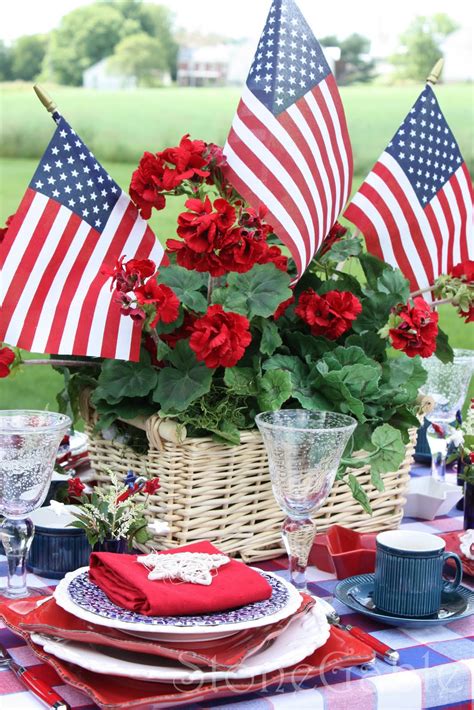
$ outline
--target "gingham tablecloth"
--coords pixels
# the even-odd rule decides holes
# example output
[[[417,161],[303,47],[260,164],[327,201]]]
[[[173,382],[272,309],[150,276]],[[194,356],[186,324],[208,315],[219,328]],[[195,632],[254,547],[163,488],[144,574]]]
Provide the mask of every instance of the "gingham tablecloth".
[[[332,597],[337,582],[333,575],[309,567],[310,591],[330,601],[341,615],[344,622],[358,625],[400,652],[400,666],[392,667],[378,659],[373,670],[353,668],[331,673],[325,677],[303,682],[298,687],[284,686],[267,691],[213,702],[185,705],[186,710],[200,710],[213,707],[224,707],[233,710],[266,710],[283,708],[287,710],[418,710],[429,708],[451,708],[459,710],[472,710],[474,693],[474,616],[450,623],[430,628],[403,629],[384,626],[352,611]],[[29,693],[11,671],[2,671],[0,675],[0,710],[38,710],[45,707]],[[462,529],[462,516],[454,508],[449,515],[428,522],[404,518],[402,529],[441,533]],[[0,622],[0,640],[10,651],[15,660],[25,666],[42,665],[23,640],[11,632]],[[67,685],[60,685],[55,688],[74,709],[91,710],[97,707],[81,692]],[[33,586],[42,586],[47,594],[54,581],[29,575],[29,583]],[[261,563],[261,568],[283,573],[285,559]],[[0,558],[0,584],[5,582],[6,566],[4,558]],[[413,475],[427,474],[426,469],[414,467]]]

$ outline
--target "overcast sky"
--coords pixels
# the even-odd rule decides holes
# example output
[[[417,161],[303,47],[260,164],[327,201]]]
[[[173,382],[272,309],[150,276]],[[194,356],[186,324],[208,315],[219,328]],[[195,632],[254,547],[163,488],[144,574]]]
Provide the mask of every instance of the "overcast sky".
[[[331,3],[320,0],[299,0],[300,7],[318,37],[334,33],[342,38],[353,32],[359,32],[371,38],[374,52],[378,54],[393,50],[399,34],[417,14],[431,14],[445,11],[463,27],[472,27],[470,0],[401,0],[391,2],[384,0],[339,0]],[[175,14],[177,27],[192,31],[197,30],[204,33],[215,32],[235,38],[245,37],[256,38],[260,35],[270,4],[270,0],[238,0],[234,3],[229,0],[155,0],[157,4],[164,4],[170,7]],[[89,4],[92,0],[16,0],[12,2],[0,0],[0,37],[9,42],[22,35],[48,31],[57,26],[64,14],[81,5]]]

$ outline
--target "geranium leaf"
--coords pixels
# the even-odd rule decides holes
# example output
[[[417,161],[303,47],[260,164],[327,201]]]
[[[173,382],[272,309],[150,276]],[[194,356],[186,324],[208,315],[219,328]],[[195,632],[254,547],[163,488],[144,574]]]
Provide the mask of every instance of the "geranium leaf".
[[[262,334],[260,345],[260,351],[264,354],[271,356],[275,351],[275,350],[282,345],[282,341],[277,325],[272,321],[264,319],[261,320]]]
[[[309,376],[309,368],[301,359],[295,356],[280,355],[276,355],[264,362],[263,367],[266,371],[273,370],[285,370],[290,373],[293,392],[292,396],[297,399],[304,408],[309,409],[326,411],[331,409],[330,403],[317,389],[312,387]]]
[[[378,258],[367,252],[359,254],[359,260],[368,284],[370,288],[375,289],[377,288],[377,280],[385,270],[390,270],[392,267]]]
[[[245,315],[250,318],[257,316],[270,317],[281,303],[291,297],[292,293],[289,287],[290,279],[287,273],[277,269],[273,263],[259,265],[255,265],[250,271],[243,274],[235,273],[229,274],[227,292],[224,309],[229,310],[234,302],[240,307],[245,303]]]
[[[438,333],[436,341],[436,348],[435,355],[443,364],[447,364],[452,362],[454,357],[454,353],[452,348],[448,340],[448,336],[438,327]]]
[[[376,449],[370,458],[371,470],[371,475],[376,481],[378,476],[388,472],[396,471],[405,457],[405,449],[400,432],[396,429],[388,424],[384,424],[376,428],[372,435],[371,440]]]
[[[382,340],[376,333],[366,332],[363,336],[358,334],[351,334],[345,341],[345,346],[357,346],[364,350],[365,354],[370,358],[381,360],[385,358],[386,348],[386,341]]]
[[[180,302],[192,310],[199,312],[205,312],[207,308],[207,299],[200,290],[207,285],[208,275],[189,270],[177,265],[171,265],[160,269],[159,273],[158,282],[166,285],[173,289]]]
[[[189,346],[188,342],[183,340],[178,342],[174,350],[170,351],[168,358],[173,366],[163,368],[159,372],[157,385],[153,393],[153,400],[160,404],[162,411],[171,413],[183,411],[195,400],[209,391],[214,370],[207,368],[205,364],[197,361],[194,353]]]
[[[363,309],[361,313],[351,326],[356,333],[361,333],[365,331],[372,332],[377,331],[385,325],[388,319],[391,309],[394,304],[392,296],[382,293],[374,293],[368,299],[367,297],[362,300],[362,305]]]
[[[394,269],[392,270],[386,269],[377,280],[377,290],[384,293],[392,295],[395,303],[401,302],[404,303],[408,300],[410,291],[410,285],[408,280],[403,275],[399,269]]]
[[[285,341],[289,348],[304,360],[316,360],[323,356],[326,352],[333,350],[336,346],[334,342],[322,337],[309,335],[299,332],[292,332],[287,335]]]
[[[371,359],[367,356],[362,348],[355,346],[344,347],[342,346],[338,346],[333,350],[323,355],[323,360],[328,366],[330,370],[340,370],[344,367],[358,364],[370,366],[379,371],[378,365]]]
[[[225,369],[224,382],[231,391],[239,395],[248,396],[256,396],[258,392],[257,376],[254,370],[249,367],[234,367]]]
[[[219,304],[223,306],[224,311],[238,313],[245,316],[248,316],[248,309],[247,300],[245,294],[238,291],[238,290],[225,287],[218,287],[212,293],[212,304]]]
[[[262,411],[275,410],[279,409],[292,395],[292,384],[290,372],[283,370],[270,370],[265,373],[259,382],[259,387],[258,402]]]
[[[351,237],[353,238],[342,239],[334,243],[330,249],[322,256],[321,261],[334,260],[332,261],[340,262],[352,256],[358,256],[362,251],[360,239],[356,237]]]
[[[156,369],[147,363],[137,362],[139,363],[107,359],[103,361],[101,372],[98,379],[98,383],[104,393],[104,399],[108,400],[115,398],[116,401],[124,397],[134,397],[147,396],[156,385],[158,375]]]
[[[371,515],[372,514],[372,510],[369,499],[366,493],[360,484],[357,478],[352,473],[348,473],[347,482],[352,494],[353,498],[361,505],[365,512]]]

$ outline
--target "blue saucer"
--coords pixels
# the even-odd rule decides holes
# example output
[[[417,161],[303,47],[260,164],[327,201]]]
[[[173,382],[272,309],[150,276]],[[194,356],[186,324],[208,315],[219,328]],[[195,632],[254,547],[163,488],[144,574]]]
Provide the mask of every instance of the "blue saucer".
[[[424,627],[449,623],[468,616],[474,613],[474,592],[462,585],[454,593],[442,593],[442,608],[452,609],[453,613],[447,616],[442,615],[430,617],[405,617],[390,615],[375,608],[368,608],[363,604],[371,601],[373,591],[374,573],[352,576],[342,581],[335,587],[335,595],[337,599],[353,610],[388,625],[412,627]]]

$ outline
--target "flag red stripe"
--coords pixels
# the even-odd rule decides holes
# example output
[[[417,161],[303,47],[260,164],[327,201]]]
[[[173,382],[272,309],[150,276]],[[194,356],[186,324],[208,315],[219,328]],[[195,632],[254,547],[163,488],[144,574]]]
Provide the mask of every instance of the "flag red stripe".
[[[235,132],[232,127],[228,139],[228,143],[239,157],[254,174],[262,176],[262,181],[284,208],[291,216],[303,240],[306,253],[306,260],[310,250],[308,231],[297,205],[295,203],[275,174],[269,171],[265,166],[246,145]],[[245,185],[244,192],[240,194],[256,208],[257,208],[260,201],[250,188]],[[279,238],[287,244],[293,255],[296,250],[293,239],[285,230],[285,240],[282,233],[278,233]],[[267,217],[267,221],[271,223],[276,223],[276,217],[269,208],[269,215],[272,217]],[[242,180],[239,185],[243,186]]]
[[[14,216],[1,243],[0,258],[0,269],[2,268],[18,233],[24,221],[26,215],[37,192],[28,187],[19,206],[19,207]]]
[[[343,106],[334,76],[330,73],[325,79],[334,102],[335,107],[337,112],[343,140],[347,157],[348,165],[349,169],[348,184],[350,187],[352,181],[353,173],[353,158],[346,118],[344,112]],[[341,207],[342,210],[343,205]]]
[[[329,157],[328,148],[321,132],[320,128],[310,107],[303,96],[296,104],[303,115],[314,137],[321,153],[321,157],[326,169],[331,193],[331,198],[329,224],[333,224],[336,218],[336,212],[337,208],[336,201],[336,177],[332,163],[332,158]]]
[[[302,262],[298,251],[296,248],[293,240],[281,223],[272,213],[267,221],[271,222],[280,241],[288,247],[291,253],[297,267],[298,273],[301,273],[302,267]],[[226,176],[237,191],[249,204],[256,204],[256,197],[248,186],[230,166],[226,166]],[[232,128],[228,138],[229,145],[235,150],[234,140],[238,142],[238,138]]]
[[[390,209],[380,195],[372,186],[366,182],[360,187],[360,192],[375,206],[386,226],[387,230],[391,237],[393,251],[398,261],[401,270],[412,286],[417,283],[416,276],[406,255],[403,245],[399,228]],[[372,252],[373,244],[367,244],[368,250]],[[379,240],[378,233],[376,239]]]
[[[310,212],[314,226],[318,224],[318,220],[312,197],[307,184],[297,164],[292,156],[278,140],[276,136],[255,116],[242,101],[236,113],[241,120],[260,142],[264,144],[271,153],[287,171],[299,189],[304,198],[304,202]],[[263,170],[267,171],[265,182],[280,202],[284,203],[290,197],[287,189],[274,173],[270,172],[265,163],[250,149],[241,141],[241,147],[238,152],[240,157],[255,174],[264,174]],[[294,206],[291,210],[292,215],[296,222],[294,211],[298,212],[298,227],[304,239],[307,255],[311,254],[311,240],[310,233],[298,204],[292,200]],[[317,226],[314,231],[317,235]]]
[[[435,238],[437,249],[438,268],[440,272],[442,268],[442,259],[443,237],[440,226],[432,206],[431,203],[428,203],[424,210],[425,214],[427,218]]]
[[[418,252],[430,285],[434,280],[433,266],[428,248],[421,228],[415,213],[405,192],[403,191],[395,177],[386,166],[377,161],[372,171],[379,176],[386,184],[394,196],[402,211],[408,224],[413,241]],[[399,260],[399,252],[400,248],[406,254],[401,240],[400,245],[394,253]],[[415,274],[415,281],[411,282],[413,286],[417,284],[418,280]]]
[[[320,238],[316,237],[316,246],[325,235],[325,218],[328,212],[328,205],[323,183],[320,175],[321,167],[316,162],[308,144],[304,136],[291,116],[288,112],[284,112],[277,117],[279,122],[292,137],[295,143],[305,158],[312,175],[314,179],[321,202],[321,208],[322,224],[318,224],[317,235],[318,233]]]
[[[464,262],[468,257],[467,241],[465,237],[467,225],[468,216],[466,207],[456,173],[449,181],[450,184],[454,193],[460,217],[460,233],[459,237],[460,249],[460,261]]]
[[[373,254],[383,261],[384,257],[381,247],[377,229],[366,213],[355,203],[351,203],[348,207],[344,214],[346,218],[356,225],[360,232],[364,235],[368,252]]]
[[[447,223],[448,229],[448,238],[447,261],[447,270],[450,271],[453,265],[453,256],[454,234],[455,227],[453,218],[449,204],[445,194],[441,189],[437,194],[438,199]]]
[[[99,294],[103,285],[108,281],[109,277],[100,272],[101,264],[97,264],[97,273],[90,285],[82,303],[81,311],[74,340],[73,351],[78,354],[87,354],[87,348],[89,339],[90,325]],[[135,206],[130,202],[124,213],[117,229],[111,240],[102,263],[114,263],[121,255],[126,242],[132,228],[138,216]],[[104,333],[104,339],[108,338],[107,327]]]
[[[110,302],[106,322],[106,331],[102,342],[101,357],[108,358],[114,358],[116,355],[116,347],[118,340],[118,336],[122,315],[120,311],[120,304],[117,303],[114,296]],[[148,257],[153,247],[155,241],[155,237],[151,229],[147,226],[134,258],[139,259],[143,259]],[[132,349],[133,347],[133,336],[132,338]],[[131,316],[124,316],[128,318]],[[132,357],[130,359],[137,359]]]
[[[71,302],[76,292],[81,280],[83,272],[93,252],[100,234],[92,227],[85,237],[84,242],[76,258],[64,283],[52,321],[50,332],[44,352],[54,354],[58,353]]]
[[[42,310],[44,302],[48,294],[53,281],[65,257],[76,232],[82,221],[78,215],[72,212],[69,220],[56,248],[51,257],[38,286],[26,315],[24,327],[18,340],[18,346],[26,350],[31,350],[32,345],[38,323]]]
[[[333,221],[336,219],[341,209],[344,199],[344,168],[342,159],[337,141],[336,134],[333,121],[330,114],[326,101],[318,85],[312,92],[313,95],[320,109],[328,130],[337,166],[337,170],[335,170],[335,177],[338,181],[340,185],[339,202],[334,206]]]
[[[18,301],[23,291],[40,252],[47,238],[61,205],[53,200],[49,200],[46,204],[30,240],[24,252],[17,269],[6,294],[2,305],[3,317],[7,323],[9,322],[15,310]],[[28,221],[28,213],[24,219]]]

